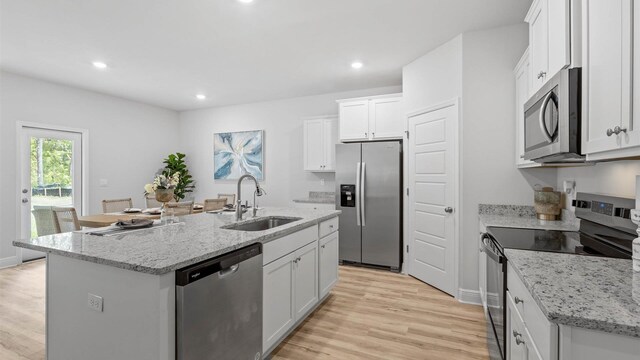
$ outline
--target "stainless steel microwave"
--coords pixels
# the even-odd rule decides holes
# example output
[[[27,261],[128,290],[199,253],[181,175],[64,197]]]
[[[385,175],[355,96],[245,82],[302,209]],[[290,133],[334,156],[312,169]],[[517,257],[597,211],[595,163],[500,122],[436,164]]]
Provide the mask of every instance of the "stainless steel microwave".
[[[524,105],[524,158],[542,163],[569,162],[584,162],[584,157],[581,153],[581,133],[580,129],[581,115],[581,68],[572,68],[562,70],[544,84],[541,89],[532,96]]]

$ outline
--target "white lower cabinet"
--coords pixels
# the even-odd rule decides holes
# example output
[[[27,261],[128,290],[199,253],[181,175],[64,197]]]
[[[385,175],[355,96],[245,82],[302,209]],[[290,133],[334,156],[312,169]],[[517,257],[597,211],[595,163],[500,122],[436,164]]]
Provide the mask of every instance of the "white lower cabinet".
[[[338,265],[338,237],[337,218],[333,218],[314,226],[266,243],[263,248],[263,356],[267,355],[308,315],[331,290],[337,281]],[[332,229],[331,233],[318,240],[320,236],[326,234],[326,229]]]
[[[295,314],[297,320],[303,317],[318,301],[318,243],[314,242],[295,252],[293,263],[294,267],[294,296]]]
[[[263,352],[272,347],[292,327],[295,322],[294,305],[294,264],[295,254],[291,253],[263,267]]]
[[[338,267],[339,257],[338,259],[339,239],[338,232],[335,232],[319,240],[319,265],[320,269],[319,280],[319,284],[320,298],[324,298],[328,294],[338,281]]]

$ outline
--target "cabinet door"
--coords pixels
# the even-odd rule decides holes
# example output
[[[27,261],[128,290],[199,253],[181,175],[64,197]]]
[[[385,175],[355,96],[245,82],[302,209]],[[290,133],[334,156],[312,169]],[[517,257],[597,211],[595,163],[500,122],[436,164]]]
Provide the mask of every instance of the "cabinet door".
[[[337,142],[337,124],[338,122],[336,118],[323,119],[323,168],[321,168],[325,171],[335,171],[335,146]]]
[[[263,352],[265,352],[272,346],[292,327],[295,322],[294,303],[294,296],[293,292],[294,286],[294,252],[268,264],[263,267]]]
[[[297,320],[303,317],[318,301],[318,242],[313,242],[295,252],[294,266],[294,295],[295,319]]]
[[[607,134],[607,130],[630,122],[631,76],[631,0],[585,0],[582,5],[583,17],[583,41],[582,100],[583,104],[582,119],[582,150],[586,155],[619,148],[621,136]]]
[[[514,71],[515,77],[515,86],[516,90],[515,97],[515,116],[516,122],[515,126],[516,130],[516,167],[529,167],[540,166],[540,165],[532,161],[524,159],[525,147],[524,138],[524,105],[529,98],[530,94],[530,86],[529,82],[530,68],[529,51],[527,49]]]
[[[307,171],[319,171],[323,170],[324,162],[324,154],[325,148],[323,139],[324,119],[314,119],[312,120],[306,120],[304,124],[304,169]]]
[[[405,130],[405,122],[401,96],[396,98],[390,98],[374,99],[370,101],[369,120],[369,131],[370,129],[372,139],[402,138]]]
[[[322,298],[328,294],[338,281],[338,243],[339,239],[338,232],[335,232],[319,240],[320,247],[319,252],[319,289],[320,294],[319,297]]]
[[[633,7],[634,16],[633,21],[633,83],[633,97],[632,102],[633,114],[628,123],[623,122],[622,127],[627,129],[627,134],[621,134],[623,147],[633,147],[640,146],[640,4],[635,4]],[[636,153],[632,155],[638,156],[640,153]]]
[[[369,116],[369,103],[367,99],[362,101],[356,101],[340,103],[339,109],[340,117],[340,139],[344,141],[353,140],[365,140],[369,138],[368,120]]]
[[[534,4],[529,20],[529,29],[530,45],[529,49],[531,58],[531,72],[532,90],[534,94],[546,81],[548,70],[548,32],[547,9],[547,0],[540,0]]]
[[[527,360],[527,350],[525,340],[525,328],[522,320],[515,309],[513,302],[511,300],[510,296],[507,296],[506,300],[507,304],[507,339],[505,339],[507,359],[512,360]]]
[[[571,61],[570,55],[571,51],[570,46],[570,0],[548,0],[547,4],[548,24],[548,78],[552,77],[562,69],[570,65]]]

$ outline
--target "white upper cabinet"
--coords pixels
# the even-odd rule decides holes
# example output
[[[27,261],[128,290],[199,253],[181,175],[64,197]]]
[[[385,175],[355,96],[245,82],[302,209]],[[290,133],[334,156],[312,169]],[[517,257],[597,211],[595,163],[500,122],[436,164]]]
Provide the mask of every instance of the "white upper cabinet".
[[[582,150],[587,156],[587,160],[600,160],[633,155],[633,148],[630,152],[628,147],[636,147],[640,145],[639,136],[632,123],[632,105],[639,106],[640,102],[632,100],[632,87],[640,84],[632,74],[632,62],[638,63],[638,57],[633,58],[632,35],[634,30],[639,34],[637,24],[633,30],[632,0],[585,0],[582,4],[583,41],[582,56],[583,67],[582,76]],[[636,46],[635,53],[640,51]],[[640,152],[636,151],[636,157]]]
[[[404,111],[402,105],[402,98],[401,94],[394,94],[390,95],[380,96],[365,98],[339,100],[340,116],[340,141],[347,141],[380,140],[387,139],[397,139],[403,137],[405,129]]]
[[[337,127],[338,121],[336,117],[318,117],[305,120],[304,125],[304,170],[318,172],[331,171],[335,171],[335,144],[338,142],[337,137]]]
[[[515,159],[516,163],[516,166],[520,168],[534,167],[541,166],[538,163],[524,159],[525,148],[524,137],[524,104],[529,98],[530,94],[530,84],[529,80],[530,72],[530,63],[529,50],[527,49],[521,59],[518,63],[514,71],[515,79],[515,105],[516,153]]]
[[[529,25],[530,76],[532,93],[536,92],[547,80],[571,63],[571,41],[569,0],[534,0],[525,20]]]

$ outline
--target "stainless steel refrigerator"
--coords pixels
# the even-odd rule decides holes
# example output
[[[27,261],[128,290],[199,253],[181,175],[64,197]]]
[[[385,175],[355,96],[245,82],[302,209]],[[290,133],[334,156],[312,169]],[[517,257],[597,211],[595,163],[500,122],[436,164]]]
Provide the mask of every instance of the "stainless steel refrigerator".
[[[354,263],[386,267],[396,271],[400,270],[402,254],[402,143],[398,141],[354,143],[336,145],[336,208],[342,211],[340,218],[339,260],[343,263]]]

